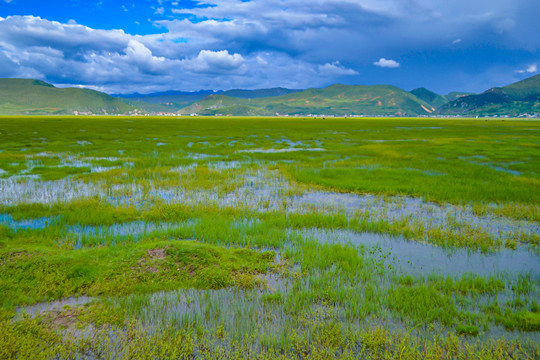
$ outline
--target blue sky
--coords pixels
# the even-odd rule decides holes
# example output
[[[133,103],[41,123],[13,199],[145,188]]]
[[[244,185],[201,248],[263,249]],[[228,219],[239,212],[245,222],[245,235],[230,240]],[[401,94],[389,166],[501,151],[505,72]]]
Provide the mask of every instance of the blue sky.
[[[109,0],[93,1],[69,0],[52,2],[31,0],[0,0],[0,77],[41,78],[58,86],[82,86],[113,93],[149,92],[169,90],[182,90],[283,87],[296,88],[321,87],[336,83],[355,84],[392,84],[408,90],[422,86],[443,94],[452,91],[481,92],[493,86],[502,86],[538,73],[540,37],[540,2],[527,0],[326,0],[261,0],[251,1],[229,0],[180,1],[162,0],[118,1]]]

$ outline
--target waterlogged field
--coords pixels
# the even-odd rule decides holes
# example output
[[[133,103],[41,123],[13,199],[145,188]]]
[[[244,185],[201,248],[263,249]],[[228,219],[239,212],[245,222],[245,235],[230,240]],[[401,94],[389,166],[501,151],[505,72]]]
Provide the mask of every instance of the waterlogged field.
[[[0,359],[220,359],[437,358],[526,359],[539,358],[540,324],[540,121],[397,119],[145,118],[109,117],[0,117]]]

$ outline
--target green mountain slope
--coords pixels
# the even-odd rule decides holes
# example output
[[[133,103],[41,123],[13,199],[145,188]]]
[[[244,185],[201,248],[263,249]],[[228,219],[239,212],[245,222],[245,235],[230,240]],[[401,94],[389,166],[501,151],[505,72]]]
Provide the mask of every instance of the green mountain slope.
[[[181,110],[181,114],[196,113],[201,114],[218,113],[225,114],[228,109],[228,114],[238,115],[230,109],[240,109],[263,115],[285,114],[292,115],[420,115],[431,114],[435,109],[412,94],[394,86],[384,85],[365,86],[359,85],[342,85],[338,84],[321,89],[312,89],[280,96],[251,99],[241,99],[220,95],[212,95]]]
[[[475,94],[468,92],[460,92],[454,91],[444,95],[444,97],[447,101],[447,102],[456,100],[457,99],[461,97]]]
[[[149,112],[159,112],[163,111],[168,112],[174,112],[204,98],[210,95],[214,94],[214,92],[209,90],[200,90],[202,91],[194,92],[169,91],[145,94],[112,94],[112,96],[116,97],[127,103],[145,110]]]
[[[88,89],[72,88],[57,88],[52,85],[42,81],[29,79],[0,79],[0,114],[72,114],[75,112],[81,113],[104,114],[121,114],[134,110],[134,108],[118,99],[101,92]]]
[[[166,103],[160,104],[162,103],[154,103],[140,100],[136,100],[131,98],[122,98],[121,101],[135,108],[142,110],[143,113],[159,113],[163,112],[168,113],[174,113],[179,109],[190,103],[187,103],[182,106],[178,106],[178,104]]]
[[[429,90],[423,87],[412,90],[410,93],[414,95],[418,98],[424,101],[436,109],[445,104],[449,101],[444,97]]]
[[[280,96],[289,94],[294,93],[300,92],[303,90],[290,89],[278,87],[276,88],[249,90],[235,89],[222,92],[221,94],[232,97],[246,99],[251,99],[269,97]]]
[[[540,74],[539,74],[523,80],[522,80],[504,87],[503,88],[506,93],[514,100],[523,101],[540,101]]]
[[[196,113],[202,115],[208,115],[221,114],[223,108],[235,106],[245,106],[246,100],[242,99],[233,98],[228,96],[220,95],[210,95],[201,100],[194,103],[178,111],[183,114],[187,114]]]
[[[523,114],[540,114],[540,74],[503,87],[494,87],[480,94],[464,96],[446,104],[438,109],[437,113],[442,114],[469,115],[498,115],[517,116]]]

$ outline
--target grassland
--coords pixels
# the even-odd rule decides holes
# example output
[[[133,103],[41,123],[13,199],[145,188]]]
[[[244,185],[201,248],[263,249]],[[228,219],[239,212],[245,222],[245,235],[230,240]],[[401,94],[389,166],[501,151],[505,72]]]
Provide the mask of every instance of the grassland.
[[[540,358],[540,268],[538,245],[540,237],[540,122],[511,120],[339,119],[87,117],[0,117],[0,358],[73,359],[157,359],[232,358],[286,359],[369,358],[382,359],[467,358],[494,359]]]

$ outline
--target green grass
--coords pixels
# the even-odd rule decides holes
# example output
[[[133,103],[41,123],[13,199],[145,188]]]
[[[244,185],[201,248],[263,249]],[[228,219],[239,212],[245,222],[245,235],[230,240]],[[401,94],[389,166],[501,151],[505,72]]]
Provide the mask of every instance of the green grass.
[[[539,358],[540,351],[537,344],[540,284],[538,274],[448,275],[437,273],[408,274],[397,270],[393,261],[383,250],[350,242],[334,242],[301,235],[305,229],[333,230],[387,234],[446,248],[450,252],[465,249],[472,252],[525,251],[538,255],[539,152],[539,122],[413,119],[320,119],[220,118],[52,117],[0,117],[0,258],[0,358],[100,358],[313,358],[408,358],[477,358],[482,359]],[[295,207],[295,198],[311,194],[347,194],[369,202],[349,211],[330,204]],[[81,295],[93,297],[89,304],[64,307],[28,317],[17,311],[19,307]],[[419,215],[391,215],[422,203],[418,199],[426,200]],[[296,148],[322,151],[282,151]]]
[[[67,252],[63,251],[51,251],[5,250],[0,253],[0,264],[2,264],[2,280],[0,280],[0,302],[5,306],[28,304],[76,295],[116,295],[157,291],[188,287],[207,289],[217,289],[234,285],[249,286],[249,281],[255,281],[254,277],[266,272],[273,259],[274,253],[258,253],[245,249],[226,249],[190,241],[171,241],[140,244],[136,246],[123,246],[91,249]]]

